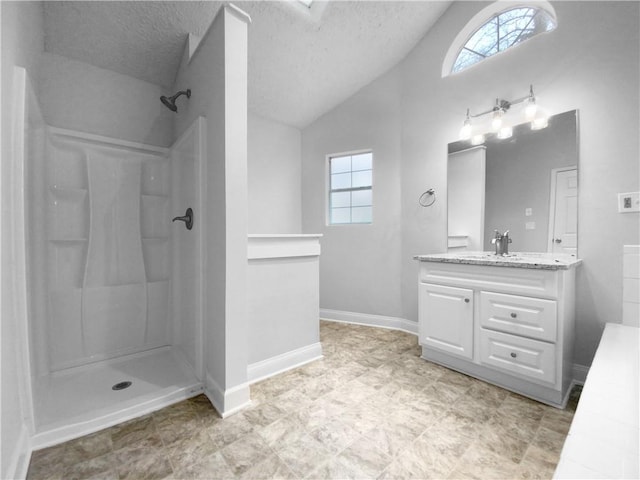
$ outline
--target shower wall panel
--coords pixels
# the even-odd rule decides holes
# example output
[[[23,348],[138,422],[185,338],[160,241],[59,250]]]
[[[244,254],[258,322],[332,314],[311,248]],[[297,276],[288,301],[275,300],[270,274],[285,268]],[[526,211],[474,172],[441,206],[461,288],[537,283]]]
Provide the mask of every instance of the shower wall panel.
[[[50,368],[54,371],[169,344],[168,306],[170,273],[169,266],[169,161],[164,150],[50,127],[49,157],[47,179],[49,195],[47,236],[49,241],[48,284],[49,314],[46,323],[48,337]]]
[[[174,144],[171,149],[171,217],[183,215],[188,207],[193,209],[194,219],[192,230],[187,230],[182,222],[177,222],[171,230],[172,247],[172,276],[181,280],[173,283],[172,300],[173,323],[172,346],[179,350],[190,365],[199,379],[203,377],[203,332],[202,320],[203,284],[203,224],[204,216],[202,182],[204,175],[205,130],[207,121],[199,116]]]

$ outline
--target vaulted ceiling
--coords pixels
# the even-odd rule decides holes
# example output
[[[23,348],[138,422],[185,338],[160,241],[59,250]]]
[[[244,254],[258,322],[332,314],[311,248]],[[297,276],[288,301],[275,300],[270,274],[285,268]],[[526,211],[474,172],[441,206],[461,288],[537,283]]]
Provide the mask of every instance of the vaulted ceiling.
[[[294,1],[241,1],[235,3],[252,17],[252,23],[249,28],[249,110],[257,114],[300,128],[304,127],[389,69],[408,53],[448,7],[451,1],[314,1],[310,9]],[[223,2],[209,1],[45,1],[44,6],[45,50],[153,83],[169,89],[174,81],[188,34],[203,35]]]

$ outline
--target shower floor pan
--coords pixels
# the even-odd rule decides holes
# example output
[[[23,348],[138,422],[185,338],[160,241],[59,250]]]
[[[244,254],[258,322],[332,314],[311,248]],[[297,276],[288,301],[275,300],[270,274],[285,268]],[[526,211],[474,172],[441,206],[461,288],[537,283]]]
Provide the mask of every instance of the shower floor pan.
[[[169,346],[52,374],[41,380],[36,389],[36,433],[33,440],[34,450],[73,439],[148,413],[201,393],[204,387],[192,372],[192,368]],[[127,388],[113,389],[115,385],[124,382],[132,382]]]

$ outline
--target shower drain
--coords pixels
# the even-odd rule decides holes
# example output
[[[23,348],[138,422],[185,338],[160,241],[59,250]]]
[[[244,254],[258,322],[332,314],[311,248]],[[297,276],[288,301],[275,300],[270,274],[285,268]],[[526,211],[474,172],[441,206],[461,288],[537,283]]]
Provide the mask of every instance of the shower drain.
[[[120,382],[112,386],[112,390],[122,390],[127,388],[131,386],[133,382],[129,381],[122,381],[124,382]]]

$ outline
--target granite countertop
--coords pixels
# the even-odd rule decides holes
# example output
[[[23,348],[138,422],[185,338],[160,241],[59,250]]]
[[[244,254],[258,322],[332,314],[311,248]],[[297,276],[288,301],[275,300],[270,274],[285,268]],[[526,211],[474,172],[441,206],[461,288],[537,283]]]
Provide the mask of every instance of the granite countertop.
[[[423,255],[417,255],[413,257],[417,261],[492,266],[523,268],[533,269],[554,270],[566,270],[578,266],[582,261],[573,255],[567,254],[516,252],[503,256],[497,256],[492,252],[460,252],[458,253],[447,253]]]

